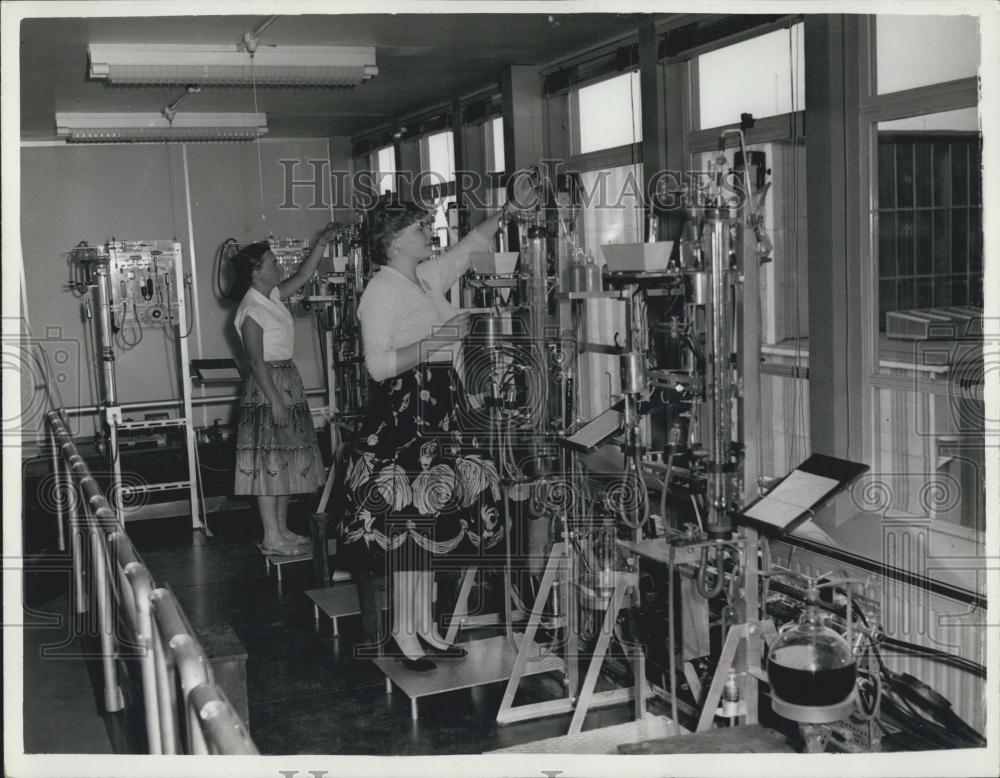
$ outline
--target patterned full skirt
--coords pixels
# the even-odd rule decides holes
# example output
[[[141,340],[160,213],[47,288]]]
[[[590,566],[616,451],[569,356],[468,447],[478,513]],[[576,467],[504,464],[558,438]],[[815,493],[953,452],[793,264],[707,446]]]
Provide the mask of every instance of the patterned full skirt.
[[[410,371],[373,385],[367,413],[343,474],[344,511],[339,526],[339,551],[350,566],[385,570],[430,569],[431,558],[451,557],[456,567],[502,546],[504,524],[499,508],[501,485],[496,465],[487,455],[489,429],[468,403],[460,381],[451,365],[422,364]],[[449,565],[440,559],[434,566]]]
[[[288,411],[289,419],[287,426],[279,427],[274,423],[270,402],[251,372],[245,383],[240,405],[236,455],[235,494],[274,496],[313,492],[325,483],[325,473],[308,404],[299,372],[292,360],[267,363],[276,387]]]

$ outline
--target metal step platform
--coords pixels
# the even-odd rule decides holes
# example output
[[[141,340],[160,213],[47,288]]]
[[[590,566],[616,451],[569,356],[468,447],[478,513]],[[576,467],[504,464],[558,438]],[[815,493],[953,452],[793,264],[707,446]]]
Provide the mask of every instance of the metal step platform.
[[[433,671],[418,672],[406,669],[398,659],[385,657],[375,659],[374,663],[386,675],[386,692],[391,694],[393,684],[403,691],[411,700],[411,719],[418,720],[418,702],[420,698],[457,690],[507,681],[512,672],[517,653],[516,647],[502,635],[459,644],[469,654],[463,659],[433,658],[437,666]],[[555,654],[545,654],[540,659],[526,663],[524,675],[533,675],[563,670],[563,660]]]
[[[674,734],[673,722],[667,717],[649,715],[639,720],[530,742],[486,752],[491,754],[514,753],[527,753],[606,754],[617,754],[620,745],[668,737]],[[682,733],[688,732],[682,728]]]
[[[277,573],[277,580],[280,586],[282,582],[282,569],[285,565],[309,561],[313,560],[313,555],[311,547],[304,547],[307,549],[303,553],[290,556],[274,555],[265,553],[261,544],[257,544],[258,549],[264,558],[266,567],[266,572],[269,577],[272,567],[276,569]],[[327,543],[328,554],[332,555],[336,554],[337,548],[337,541],[331,538]]]
[[[321,612],[331,619],[333,636],[339,638],[339,617],[357,615],[361,613],[356,584],[350,581],[351,575],[345,571],[338,571],[332,576],[336,585],[319,589],[307,590],[305,594],[313,602],[315,623],[318,627]]]

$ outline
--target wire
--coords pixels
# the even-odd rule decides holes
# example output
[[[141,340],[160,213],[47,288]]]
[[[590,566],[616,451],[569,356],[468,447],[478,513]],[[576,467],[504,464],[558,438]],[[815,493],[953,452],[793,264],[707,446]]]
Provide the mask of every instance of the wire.
[[[800,257],[798,224],[799,220],[799,201],[798,194],[799,170],[798,129],[797,122],[798,100],[797,67],[800,53],[797,46],[797,37],[792,32],[793,27],[789,26],[789,33],[790,113],[791,177],[792,185],[790,189],[792,232],[792,251],[791,262],[793,278],[792,289],[794,299],[792,304],[794,319],[793,329],[794,335],[794,362],[796,373],[793,383],[792,411],[793,443],[789,450],[789,455],[793,454],[807,422],[805,418],[806,408],[805,402],[798,402],[801,382],[799,375],[801,371],[802,359],[800,316]],[[788,463],[788,471],[794,466],[797,459]]]
[[[914,655],[953,666],[985,679],[987,675],[986,667],[972,660],[935,649],[910,643],[895,638],[885,637],[882,642],[884,645],[901,650]]]
[[[258,126],[256,140],[256,148],[258,159],[258,175],[261,215],[262,222],[266,220],[264,201],[261,147],[261,136],[260,129]],[[250,65],[252,80],[252,86],[254,106],[254,113],[259,113],[254,56],[252,52],[250,55]]]
[[[709,546],[702,546],[701,559],[696,580],[696,587],[699,594],[706,599],[713,599],[721,593],[725,579],[724,568],[724,552],[722,548],[717,548],[715,561],[717,578],[710,588],[707,583],[708,575],[708,568]]]
[[[221,302],[234,300],[222,286],[223,270],[224,260],[230,258],[230,246],[237,248],[238,244],[235,238],[230,237],[221,243],[216,253],[215,264],[214,283],[213,292],[216,299]]]
[[[675,447],[670,445],[664,476],[661,488],[660,506],[659,507],[661,520],[665,531],[671,526],[667,520],[667,501],[675,451]]]
[[[123,346],[123,351],[127,351],[141,343],[143,336],[143,330],[141,322],[138,316],[137,307],[133,299],[131,308],[134,320],[138,330],[138,337],[133,341],[129,341],[125,335],[127,319],[128,319],[128,300],[123,300],[122,304],[123,308],[122,325],[119,331],[119,337]]]
[[[193,329],[193,311],[189,310],[189,306],[185,305],[185,314],[188,320],[183,323],[187,326],[187,331],[180,335],[180,325],[178,325],[178,335],[175,337],[171,331],[170,334],[176,340],[186,339],[191,333]],[[166,291],[168,317],[172,305],[170,291],[170,281],[168,273],[164,271],[164,284]],[[180,261],[180,257],[175,257],[174,261]],[[180,299],[178,295],[178,304]]]
[[[970,745],[980,745],[981,736],[954,714],[956,726],[967,728],[966,738],[955,737],[945,728],[935,722],[928,719],[916,709],[905,694],[895,688],[900,678],[886,666],[877,645],[869,639],[869,644],[878,663],[881,676],[885,679],[888,690],[900,700],[905,711],[901,710],[898,702],[890,700],[902,715],[901,718],[920,734],[926,738],[942,742],[953,747],[964,747]],[[856,600],[852,598],[854,611],[867,628],[869,623],[863,611],[858,605]]]

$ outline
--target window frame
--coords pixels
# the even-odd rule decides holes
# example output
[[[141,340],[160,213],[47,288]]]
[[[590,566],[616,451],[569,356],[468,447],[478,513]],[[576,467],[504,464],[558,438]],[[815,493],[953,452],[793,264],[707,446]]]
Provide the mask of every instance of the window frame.
[[[423,134],[417,138],[420,167],[421,172],[431,171],[429,155],[429,137],[447,133],[452,135],[452,166],[456,176],[449,180],[423,186],[419,189],[419,196],[425,202],[430,199],[452,197],[456,196],[456,180],[459,161],[454,158],[455,152],[455,146],[454,131],[450,128]]]
[[[920,377],[920,369],[914,371],[918,375],[892,375],[881,372],[883,360],[879,356],[878,249],[878,232],[876,215],[878,208],[878,122],[909,118],[946,111],[979,107],[978,78],[961,79],[881,95],[877,94],[875,36],[876,14],[863,17],[860,27],[860,50],[866,54],[860,58],[860,95],[857,128],[860,138],[858,168],[860,175],[859,224],[863,226],[858,255],[862,294],[863,318],[863,346],[866,412],[864,418],[871,421],[871,390],[876,388],[907,389],[938,395],[949,393],[949,382]],[[866,451],[871,430],[866,423]]]
[[[952,390],[949,376],[942,380],[928,379],[912,366],[902,366],[907,372],[888,373],[881,370],[883,361],[879,356],[878,243],[877,215],[878,207],[878,122],[966,108],[979,108],[979,77],[956,80],[878,95],[876,81],[875,14],[859,15],[856,28],[858,57],[858,110],[854,124],[845,129],[856,134],[858,154],[854,166],[847,172],[848,184],[857,195],[855,217],[858,228],[855,245],[847,247],[848,268],[859,274],[862,322],[860,327],[861,341],[860,400],[854,400],[852,411],[860,411],[861,450],[851,455],[867,462],[878,453],[882,431],[879,410],[878,394],[883,390],[907,392],[919,401],[933,402],[947,397]],[[962,539],[981,549],[985,541],[985,512],[982,518],[982,529],[954,523],[930,516],[926,517],[932,532]],[[851,184],[852,172],[857,184]]]
[[[565,96],[569,120],[568,150],[569,154],[567,162],[573,170],[585,171],[628,164],[642,164],[641,150],[642,139],[617,146],[585,152],[581,152],[580,114],[579,93],[580,89],[627,75],[638,76],[640,70],[637,68],[603,76],[574,84]],[[637,99],[640,104],[642,100],[641,83],[637,83],[638,94]],[[642,134],[641,121],[637,131]]]
[[[683,64],[682,125],[684,129],[683,158],[688,168],[693,170],[697,155],[718,150],[718,138],[723,131],[740,128],[740,122],[706,128],[700,128],[700,89],[698,59],[700,55],[782,30],[804,22],[802,15],[790,15],[785,18],[689,51],[674,59]],[[769,143],[807,144],[806,107],[796,111],[755,119],[754,126],[743,131],[746,146]],[[787,349],[794,352],[794,365],[787,365],[785,357],[771,358],[764,353],[760,368],[762,374],[809,380],[809,348],[800,344]],[[733,136],[726,138],[726,149],[733,148],[739,144]],[[781,349],[780,343],[765,343],[762,332],[762,347]],[[795,242],[802,247],[807,246],[806,236],[798,236]],[[807,248],[803,252],[803,261],[807,262]],[[802,174],[808,176],[808,169],[804,166]]]
[[[390,143],[371,150],[368,155],[369,167],[373,177],[373,183],[376,179],[380,185],[377,194],[381,197],[384,193],[384,187],[382,187],[383,176],[391,176],[391,192],[396,195],[398,188],[396,179],[395,152],[395,148],[394,144]],[[381,151],[391,150],[393,158],[393,167],[392,171],[383,171],[378,163],[378,158]]]

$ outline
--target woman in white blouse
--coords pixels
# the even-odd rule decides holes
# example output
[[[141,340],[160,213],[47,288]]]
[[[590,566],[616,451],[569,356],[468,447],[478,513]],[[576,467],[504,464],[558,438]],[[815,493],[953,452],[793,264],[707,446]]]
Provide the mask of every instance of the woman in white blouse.
[[[471,252],[491,252],[500,213],[490,215],[453,248],[432,260],[432,214],[412,203],[392,201],[380,203],[367,216],[373,261],[381,266],[368,283],[358,309],[366,367],[373,381],[366,415],[344,475],[347,508],[340,524],[340,556],[360,574],[383,572],[391,577],[394,651],[408,669],[420,671],[434,669],[434,663],[425,656],[425,648],[441,656],[464,657],[465,651],[443,641],[431,613],[432,559],[452,555],[451,567],[462,564],[456,557],[474,559],[503,540],[504,524],[499,513],[500,481],[497,469],[486,453],[488,431],[472,428],[462,411],[466,399],[453,363],[470,328],[469,314],[460,312],[444,295],[469,268]]]
[[[251,373],[246,380],[240,406],[236,456],[235,493],[256,495],[264,530],[262,548],[267,554],[292,555],[303,553],[310,540],[290,531],[286,525],[290,494],[313,492],[324,484],[325,474],[305,393],[299,373],[293,361],[294,326],[292,317],[282,300],[300,289],[314,273],[324,249],[338,227],[331,222],[320,234],[296,273],[283,281],[276,259],[266,242],[254,243],[241,250],[233,259],[236,280],[231,296],[240,301],[235,318],[235,326],[245,350]]]

